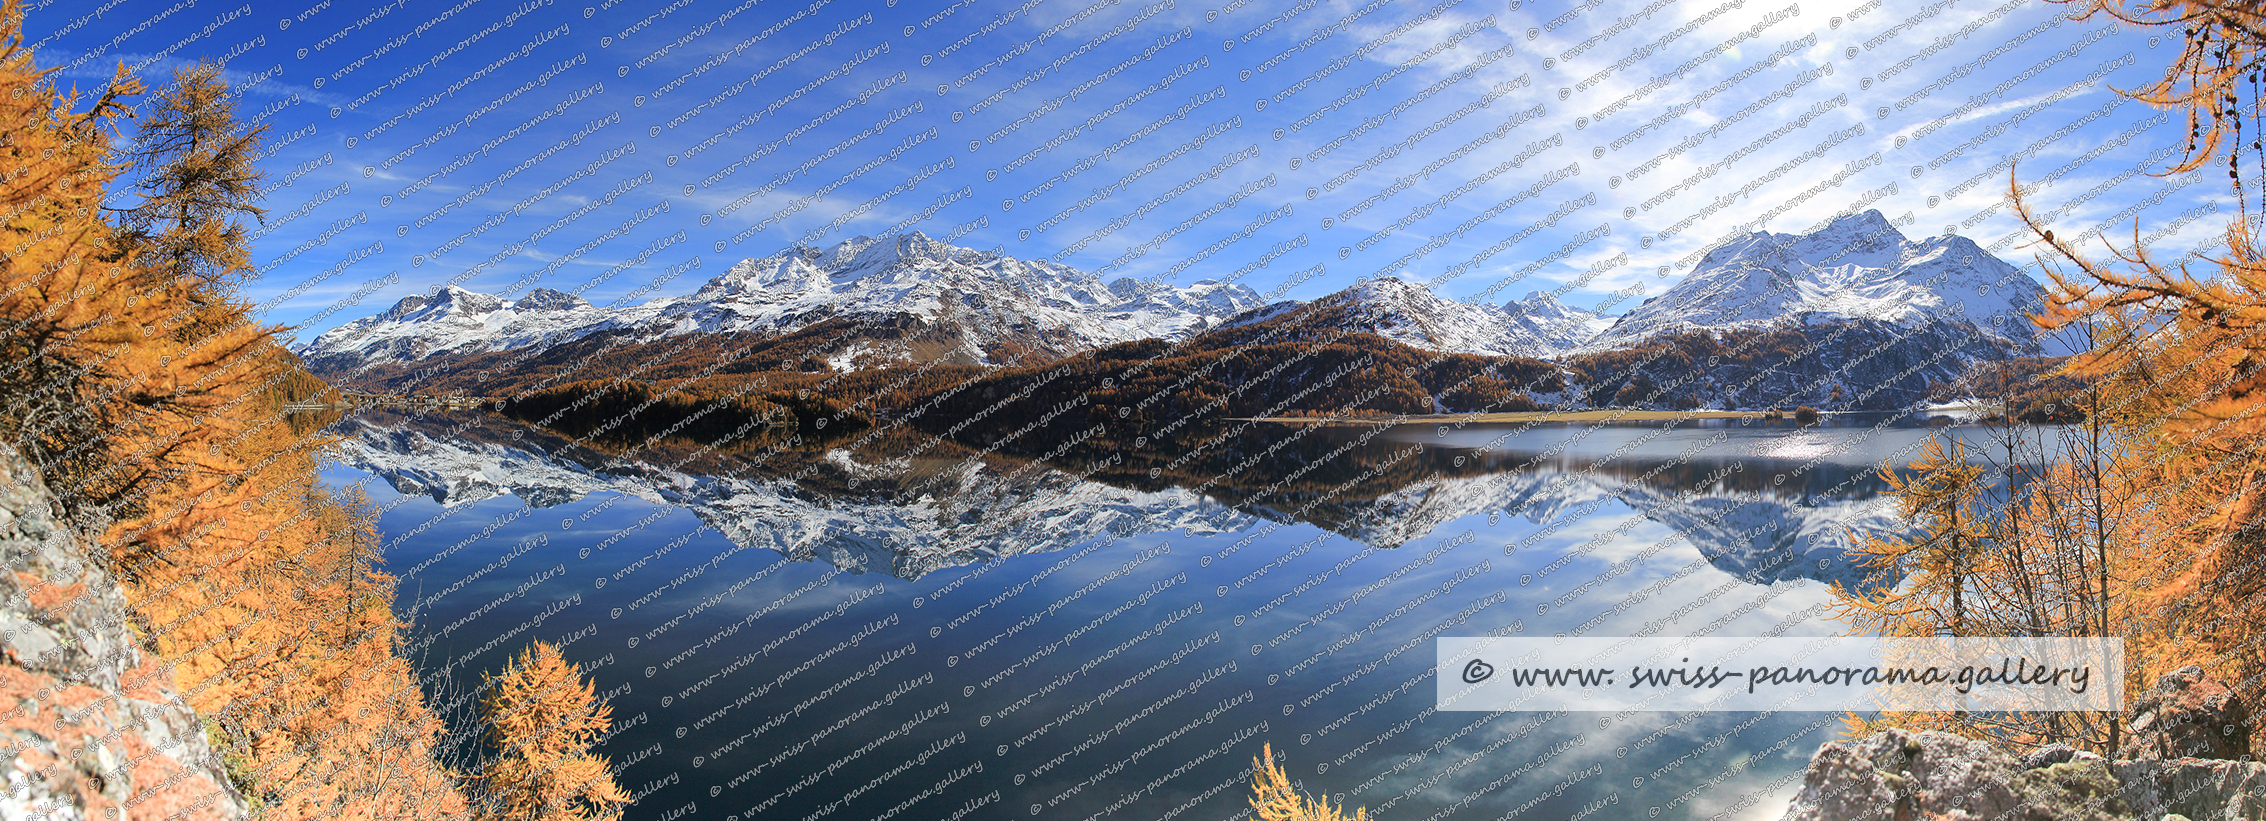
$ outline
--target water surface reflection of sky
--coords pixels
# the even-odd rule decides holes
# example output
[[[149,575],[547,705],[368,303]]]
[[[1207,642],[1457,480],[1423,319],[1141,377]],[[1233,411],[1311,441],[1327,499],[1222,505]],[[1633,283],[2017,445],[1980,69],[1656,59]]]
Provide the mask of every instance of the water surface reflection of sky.
[[[816,449],[734,469],[733,457],[622,462],[492,418],[368,416],[342,426],[348,444],[329,481],[363,486],[381,509],[387,568],[402,579],[397,609],[416,619],[410,645],[453,726],[468,729],[480,676],[534,638],[560,643],[610,697],[619,730],[602,748],[639,799],[629,818],[1010,817],[1083,820],[1230,817],[1246,807],[1249,762],[1269,742],[1307,790],[1341,796],[1381,819],[1628,817],[1777,817],[1811,752],[1840,728],[1835,714],[1434,712],[1432,638],[1444,635],[1834,635],[1824,580],[1863,581],[1840,552],[1852,534],[1895,525],[1874,467],[1931,432],[1911,426],[1730,424],[1397,428],[1345,452],[1350,464],[1391,467],[1344,489],[1282,488],[1281,475],[1238,475],[1198,493],[1181,484],[1087,482],[999,457],[955,473],[892,454]],[[1340,429],[1298,444],[1325,453],[1360,435]]]

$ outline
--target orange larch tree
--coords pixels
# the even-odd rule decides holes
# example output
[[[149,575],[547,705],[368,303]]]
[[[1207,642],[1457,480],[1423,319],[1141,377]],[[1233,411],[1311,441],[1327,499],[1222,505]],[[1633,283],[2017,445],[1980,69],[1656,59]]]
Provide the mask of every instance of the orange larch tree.
[[[484,795],[482,818],[498,821],[615,821],[629,797],[616,785],[606,759],[589,751],[611,723],[609,707],[597,699],[593,685],[551,645],[539,640],[513,658],[503,671],[484,682],[483,713],[496,751],[479,776]]]
[[[219,265],[170,265],[157,238],[170,232],[239,247],[241,235],[199,223],[214,211],[141,233],[114,226],[103,209],[106,193],[124,172],[144,181],[193,178],[159,157],[139,168],[111,161],[116,119],[141,87],[123,69],[91,103],[58,89],[21,46],[22,9],[10,0],[0,6],[0,431],[36,464],[100,559],[125,583],[133,622],[151,653],[141,677],[166,677],[208,721],[239,788],[270,818],[380,819],[461,817],[467,810],[452,774],[435,762],[432,749],[442,732],[397,646],[401,625],[391,612],[392,580],[377,569],[374,529],[358,500],[326,493],[315,471],[327,439],[309,435],[281,409],[283,394],[306,381],[273,327],[257,322],[221,281],[241,270],[246,249],[205,245]],[[176,84],[156,106],[194,110],[229,104],[208,74],[204,86]],[[244,161],[255,142],[230,124],[228,146]],[[161,201],[171,189],[160,181],[143,189]],[[204,110],[204,123],[234,123]]]

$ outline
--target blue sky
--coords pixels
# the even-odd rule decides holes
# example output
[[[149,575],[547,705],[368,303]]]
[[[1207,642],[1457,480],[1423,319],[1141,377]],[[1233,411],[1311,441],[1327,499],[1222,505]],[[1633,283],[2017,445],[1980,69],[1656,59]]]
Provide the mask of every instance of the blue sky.
[[[223,60],[246,113],[269,125],[269,224],[253,254],[263,273],[242,292],[303,339],[445,283],[515,296],[537,286],[579,293],[599,305],[684,294],[740,259],[904,229],[1099,273],[1176,283],[1228,279],[1288,298],[1313,298],[1380,274],[1429,283],[1445,297],[1502,301],[1549,289],[1570,304],[1620,313],[1674,283],[1708,245],[1749,229],[1799,232],[1848,207],[1878,208],[1915,239],[1956,230],[2021,266],[2032,264],[2004,195],[2014,166],[2058,231],[2087,231],[2114,217],[2112,236],[2128,240],[2135,215],[2175,255],[2215,236],[2232,205],[2221,168],[2178,179],[2155,178],[2182,124],[2108,90],[2147,83],[2177,46],[2103,20],[2054,22],[2068,7],[2038,0],[1836,3],[1753,0],[1545,3],[1492,0],[1027,0],[953,3],[870,0],[286,0],[106,0],[76,3],[29,3],[25,37],[66,84],[95,85],[121,60],[155,81],[189,60]]]

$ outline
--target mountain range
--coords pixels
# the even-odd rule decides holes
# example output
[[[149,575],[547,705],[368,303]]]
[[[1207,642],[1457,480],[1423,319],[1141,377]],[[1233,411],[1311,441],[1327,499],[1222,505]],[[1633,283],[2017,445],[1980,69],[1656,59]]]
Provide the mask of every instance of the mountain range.
[[[1877,210],[1841,216],[1806,234],[1752,233],[1711,250],[1693,271],[1660,296],[1646,300],[1581,347],[1590,350],[1621,348],[1660,334],[1694,330],[1717,331],[1843,320],[1873,320],[1916,329],[1945,324],[2005,341],[2024,352],[2037,353],[2039,343],[2025,315],[2042,310],[2044,289],[2014,266],[1996,258],[1970,240],[1953,234],[1910,241]]]
[[[735,333],[768,339],[824,327],[823,339],[800,342],[815,364],[834,371],[934,362],[982,366],[1041,362],[1142,339],[1181,341],[1204,333],[1256,326],[1296,313],[1306,326],[1367,333],[1427,351],[1572,362],[1582,356],[1636,348],[1656,339],[1861,325],[1864,339],[1925,342],[1928,351],[1883,361],[1936,357],[1925,377],[1955,376],[1973,361],[2039,354],[2042,346],[2024,316],[2041,308],[2043,289],[2017,269],[1959,235],[1910,240],[1877,210],[1839,216],[1804,234],[1753,233],[1711,250],[1691,274],[1617,318],[1566,305],[1546,291],[1503,305],[1459,302],[1397,277],[1376,278],[1310,301],[1266,302],[1247,286],[1204,280],[1178,286],[1124,278],[1108,283],[1063,265],[948,245],[916,232],[886,239],[858,237],[822,250],[807,247],[739,262],[686,295],[602,308],[570,293],[538,288],[515,300],[451,287],[405,298],[381,314],[343,324],[295,348],[312,372],[348,384],[363,370],[508,350],[541,350],[604,333],[642,342],[691,334]]]
[[[341,325],[298,348],[298,353],[316,373],[351,371],[371,364],[407,364],[434,357],[556,345],[604,331],[627,331],[640,338],[719,332],[789,333],[835,317],[869,325],[885,321],[908,322],[921,331],[909,337],[845,339],[826,363],[835,369],[932,361],[986,365],[1033,354],[1053,358],[1124,341],[1151,338],[1177,339],[1207,329],[1262,302],[1248,287],[1203,281],[1177,288],[1124,278],[1107,284],[1068,267],[947,245],[915,232],[890,239],[854,238],[824,250],[806,248],[739,262],[686,296],[660,298],[621,308],[600,308],[573,294],[540,288],[515,301],[449,286],[429,295],[410,295],[382,314]]]
[[[1368,332],[1421,349],[1492,356],[1550,358],[1579,347],[1612,322],[1593,313],[1565,305],[1548,292],[1530,292],[1524,300],[1506,305],[1472,304],[1445,299],[1425,286],[1386,276],[1307,302],[1283,301],[1227,319],[1225,327],[1249,327],[1301,309],[1331,314],[1325,324],[1340,330]]]

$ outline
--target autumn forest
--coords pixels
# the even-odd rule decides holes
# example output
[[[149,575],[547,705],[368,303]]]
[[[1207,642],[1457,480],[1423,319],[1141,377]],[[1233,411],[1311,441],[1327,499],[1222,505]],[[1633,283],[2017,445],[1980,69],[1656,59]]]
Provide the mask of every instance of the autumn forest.
[[[2167,6],[2103,0],[2091,9],[2166,27],[2182,48],[2162,85],[2126,92],[2188,118],[2193,136],[2173,173],[2224,167],[2246,210],[2228,224],[2223,255],[2189,267],[2165,265],[2149,247],[2056,238],[2009,187],[2051,281],[2049,307],[2032,322],[2080,343],[2076,356],[2009,358],[1945,379],[1879,325],[1663,335],[1634,348],[1549,360],[1434,352],[1354,331],[1325,304],[1182,339],[1120,343],[1062,358],[998,349],[994,366],[949,362],[836,370],[825,363],[845,334],[918,343],[919,328],[830,318],[783,337],[725,333],[650,338],[604,331],[530,354],[498,351],[346,373],[311,373],[238,292],[252,268],[264,130],[242,119],[217,69],[194,67],[151,89],[124,69],[93,93],[65,89],[24,50],[20,6],[8,0],[0,23],[0,432],[55,491],[64,519],[126,592],[131,625],[150,657],[136,675],[177,692],[200,715],[235,792],[264,817],[280,819],[618,819],[629,798],[594,747],[614,719],[581,670],[539,641],[460,691],[442,692],[418,675],[368,499],[327,488],[317,474],[336,442],[326,428],[352,395],[477,396],[485,409],[614,454],[714,449],[728,453],[882,443],[1025,460],[1123,487],[1197,486],[1231,503],[1250,494],[1234,477],[1271,456],[1237,444],[1238,431],[1291,419],[1370,423],[1411,415],[1766,406],[1826,377],[1808,361],[1829,343],[1899,378],[1832,390],[1830,411],[1898,410],[1926,400],[1991,402],[2002,451],[1936,440],[1913,462],[1881,468],[1912,534],[1863,540],[1862,560],[1896,583],[1835,588],[1836,616],[1853,631],[1890,636],[2071,636],[2123,638],[2131,693],[2168,671],[2196,663],[2256,704],[2266,689],[2266,315],[2266,246],[2248,209],[2266,209],[2256,78],[2266,50],[2260,15],[2245,4],[2184,0]],[[1848,717],[1851,734],[1892,726],[1941,729],[2025,750],[2057,742],[2112,755],[2123,741],[2121,715],[1919,713]],[[1250,799],[1270,821],[1367,816],[1298,794],[1268,747]],[[450,699],[477,705],[478,727],[452,729],[434,706]],[[1320,488],[1357,470],[1330,464],[1291,489]],[[2012,431],[2050,429],[2048,452]],[[1728,399],[1703,385],[1756,386]]]

